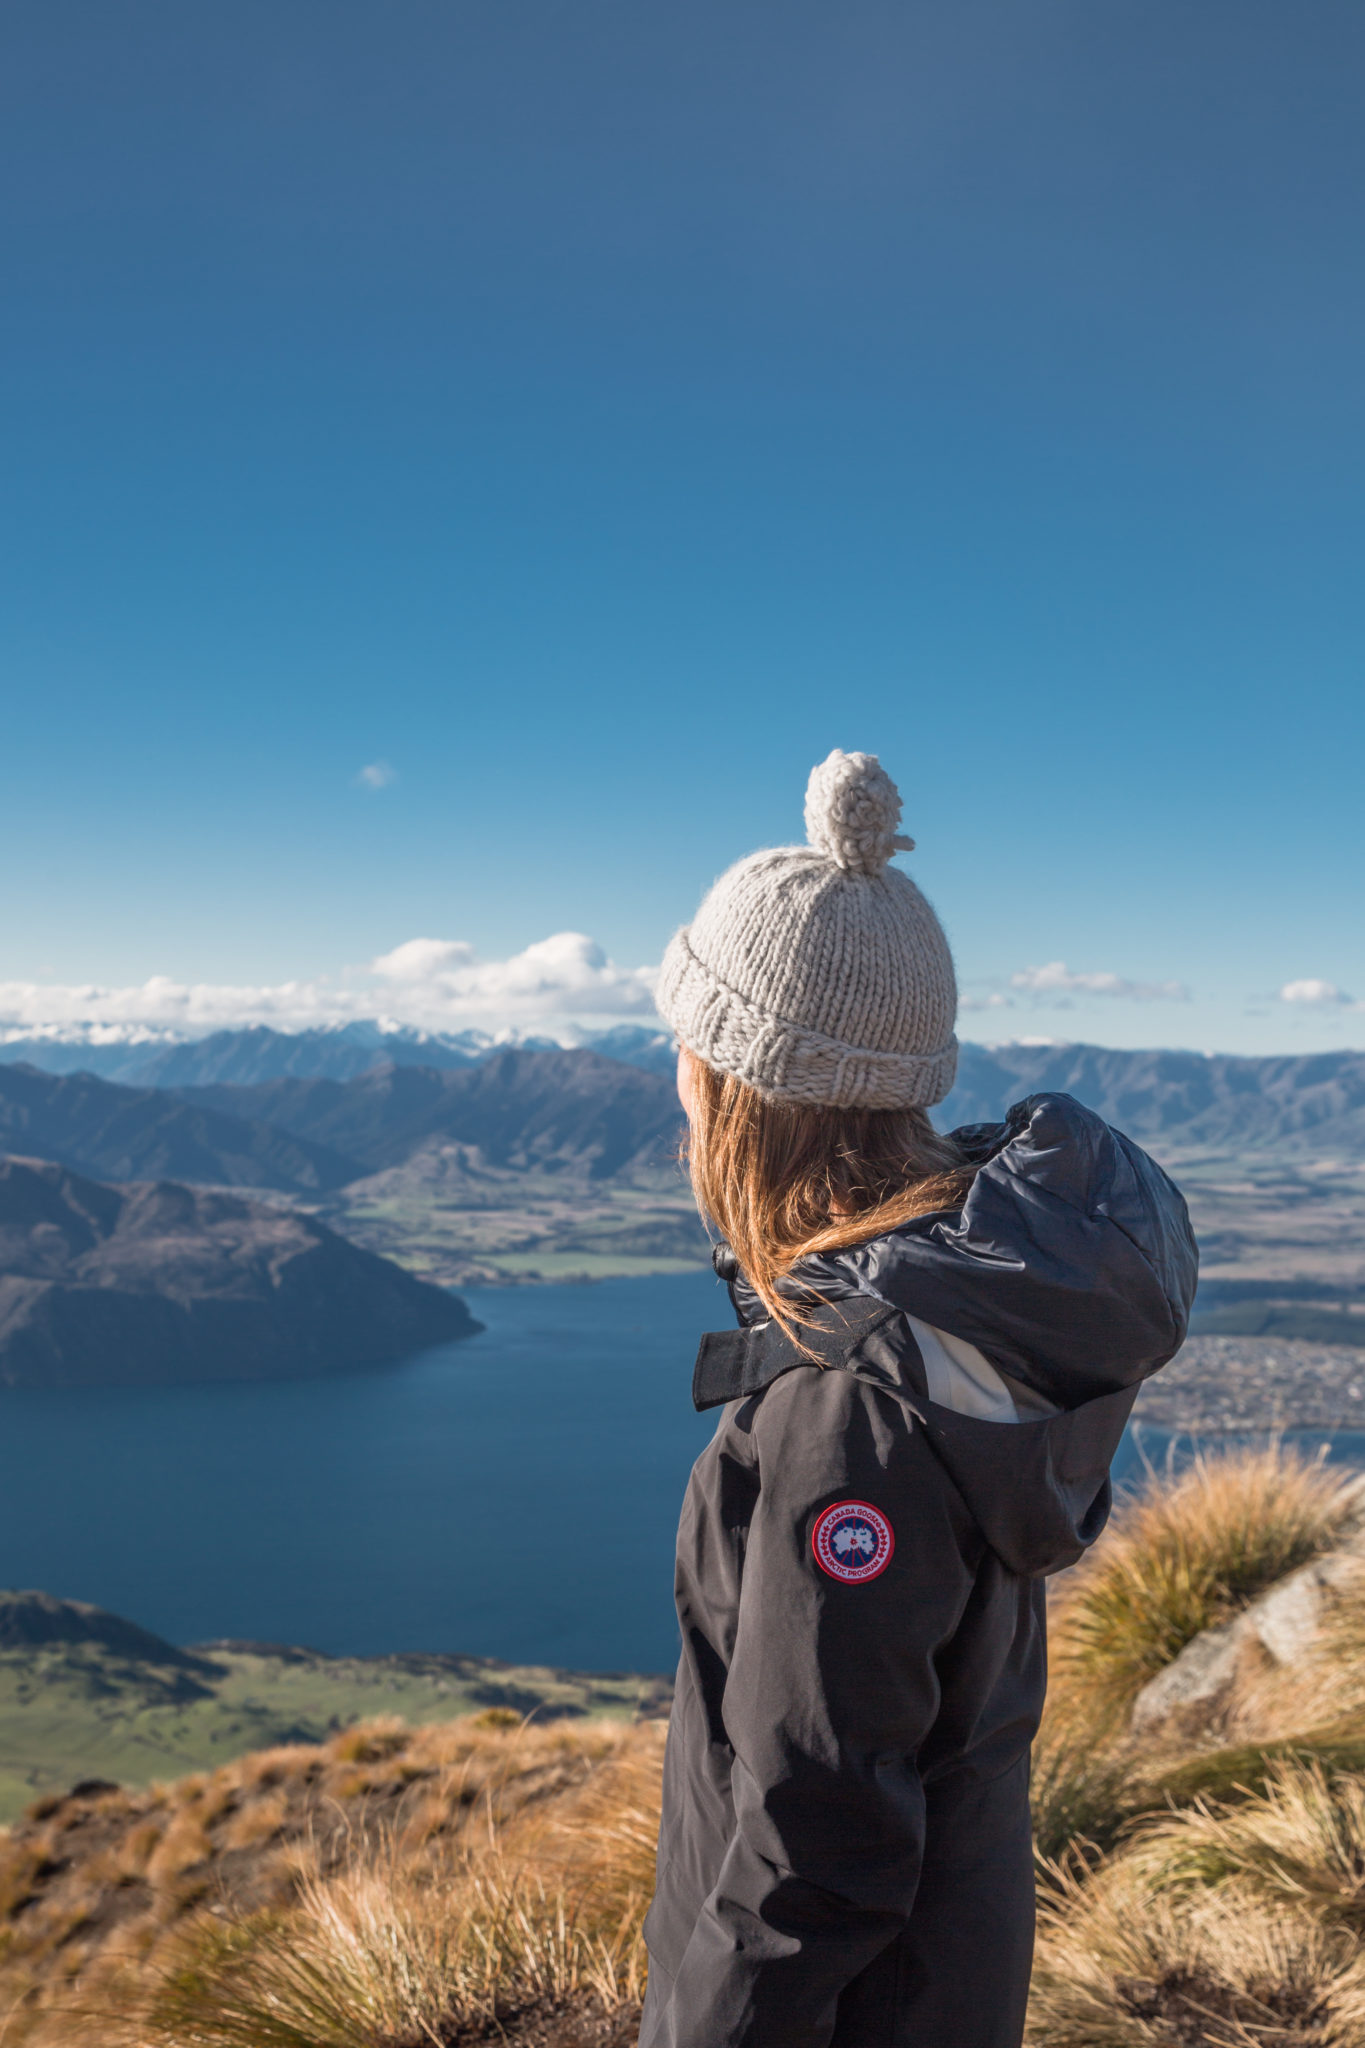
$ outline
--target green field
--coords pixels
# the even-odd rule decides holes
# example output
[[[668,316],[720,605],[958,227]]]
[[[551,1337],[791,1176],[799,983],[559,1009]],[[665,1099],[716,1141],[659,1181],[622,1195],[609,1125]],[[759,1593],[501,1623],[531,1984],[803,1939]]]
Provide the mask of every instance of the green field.
[[[425,1278],[449,1285],[607,1279],[682,1272],[706,1266],[711,1248],[684,1178],[667,1166],[635,1179],[592,1180],[560,1174],[490,1168],[472,1156],[468,1147],[452,1146],[427,1150],[405,1165],[353,1184],[323,1207],[327,1220],[353,1241],[394,1260]]]

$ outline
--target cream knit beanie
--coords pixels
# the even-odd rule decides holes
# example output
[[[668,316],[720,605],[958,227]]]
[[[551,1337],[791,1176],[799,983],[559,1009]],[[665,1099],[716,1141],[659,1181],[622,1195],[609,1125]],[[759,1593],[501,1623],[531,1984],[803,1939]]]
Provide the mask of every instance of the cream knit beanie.
[[[831,1106],[888,1109],[936,1104],[952,1087],[957,1058],[955,973],[947,941],[931,907],[905,872],[887,865],[894,850],[912,850],[914,842],[895,833],[902,812],[898,791],[874,755],[835,751],[811,773],[804,803],[808,846],[762,850],[736,863],[713,884],[691,925],[676,933],[665,952],[656,999],[660,1014],[686,1048],[713,1068],[735,1075],[769,1098]]]

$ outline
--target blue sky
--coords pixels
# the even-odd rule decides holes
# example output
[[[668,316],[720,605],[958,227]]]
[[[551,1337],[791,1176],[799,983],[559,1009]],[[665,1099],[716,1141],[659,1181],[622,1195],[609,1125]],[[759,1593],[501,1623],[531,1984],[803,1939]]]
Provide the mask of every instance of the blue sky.
[[[10,1],[0,22],[0,669],[5,697],[0,772],[0,1009],[13,1019],[319,1017],[373,1006],[454,1022],[573,1009],[637,1015],[647,969],[714,873],[751,846],[797,838],[805,773],[833,745],[877,751],[902,786],[914,871],[949,926],[968,1000],[963,1031],[1268,1052],[1365,1043],[1363,748],[1365,360],[1365,18],[1358,1],[1094,0],[821,0],[517,0]],[[567,931],[591,940],[521,962],[526,950]]]

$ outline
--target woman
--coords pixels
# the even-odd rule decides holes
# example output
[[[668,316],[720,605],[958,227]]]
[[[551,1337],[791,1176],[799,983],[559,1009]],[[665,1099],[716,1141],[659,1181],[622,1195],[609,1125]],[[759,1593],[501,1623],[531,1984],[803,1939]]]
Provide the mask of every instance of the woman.
[[[926,1113],[953,1085],[956,988],[949,947],[931,908],[890,856],[914,843],[896,836],[900,798],[874,756],[834,752],[809,778],[806,847],[760,851],[724,874],[665,955],[658,1002],[680,1043],[679,1072],[698,1206],[727,1241],[716,1251],[740,1327],[702,1341],[693,1388],[698,1407],[724,1404],[714,1439],[693,1470],[678,1535],[676,1594],[683,1644],[668,1745],[642,2048],[1013,2048],[1021,2039],[1034,1931],[1027,1764],[1045,1688],[1043,1576],[1073,1562],[1101,1531],[1110,1506],[1108,1467],[1139,1384],[1182,1343],[1197,1261],[1182,1198],[1149,1157],[1068,1096],[1034,1096],[998,1125],[937,1135]]]

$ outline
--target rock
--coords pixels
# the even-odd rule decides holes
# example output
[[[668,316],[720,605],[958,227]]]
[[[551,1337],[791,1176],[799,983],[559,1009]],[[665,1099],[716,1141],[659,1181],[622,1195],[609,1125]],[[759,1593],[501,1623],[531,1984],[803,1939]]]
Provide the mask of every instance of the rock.
[[[1178,1656],[1140,1691],[1132,1709],[1131,1732],[1147,1739],[1159,1731],[1174,1733],[1178,1724],[1182,1732],[1191,1720],[1203,1722],[1228,1692],[1239,1667],[1246,1638],[1243,1630],[1244,1616],[1222,1627],[1203,1631],[1184,1647]]]
[[[1129,1725],[1134,1736],[1190,1739],[1210,1727],[1228,1703],[1238,1682],[1253,1668],[1294,1665],[1309,1651],[1319,1632],[1325,1606],[1334,1594],[1357,1582],[1365,1559],[1365,1524],[1359,1518],[1365,1503],[1365,1475],[1353,1485],[1357,1506],[1338,1547],[1284,1576],[1226,1624],[1200,1632],[1136,1697]]]

